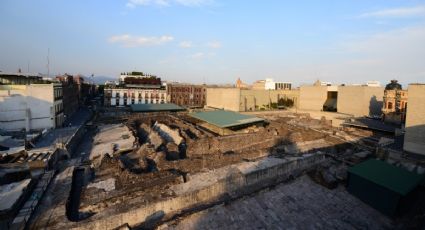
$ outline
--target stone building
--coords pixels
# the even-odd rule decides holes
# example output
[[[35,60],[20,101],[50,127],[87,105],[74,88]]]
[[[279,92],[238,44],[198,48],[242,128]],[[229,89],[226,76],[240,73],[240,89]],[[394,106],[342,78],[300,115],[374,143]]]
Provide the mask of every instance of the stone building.
[[[162,84],[161,79],[154,76],[143,75],[143,73],[137,72],[134,72],[123,75],[121,75],[119,84],[109,84],[105,85],[104,92],[104,106],[125,106],[133,104],[162,104],[167,102],[167,95],[166,86]]]
[[[180,106],[189,107],[204,107],[206,100],[206,86],[204,85],[181,84],[178,83],[167,84],[167,95],[170,102],[176,104]]]
[[[62,90],[62,85],[57,83],[51,83],[37,84],[22,85],[0,85],[0,129],[9,130],[17,130],[26,129],[27,131],[34,130],[38,130],[61,127],[64,120],[64,115],[63,111],[64,107],[62,101],[63,97]]]
[[[251,111],[275,109],[286,107],[298,106],[299,90],[258,90],[250,89],[228,88],[207,88],[207,97],[206,106],[208,107],[236,111]]]
[[[383,99],[384,101],[382,109],[383,115],[383,121],[391,123],[400,124],[405,123],[408,97],[408,90],[403,90],[401,85],[396,80],[392,80],[389,84],[386,85]]]
[[[404,150],[410,153],[416,154],[425,157],[425,84],[409,84],[408,88],[409,96],[409,107],[406,114],[405,134],[404,141]]]

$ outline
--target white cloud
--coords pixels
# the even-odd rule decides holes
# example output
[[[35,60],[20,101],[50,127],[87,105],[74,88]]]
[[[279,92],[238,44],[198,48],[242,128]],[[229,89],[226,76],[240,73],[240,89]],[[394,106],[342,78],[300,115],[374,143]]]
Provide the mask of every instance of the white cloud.
[[[193,45],[191,41],[182,41],[181,43],[180,41],[179,47],[184,48],[191,48]]]
[[[166,36],[166,35],[159,37],[152,37],[134,36],[127,34],[123,34],[125,35],[118,35],[110,37],[108,40],[111,43],[119,43],[126,47],[148,46],[162,45],[162,44],[173,41],[175,39],[171,36]]]
[[[176,5],[180,5],[190,7],[197,7],[205,5],[209,5],[213,3],[213,0],[129,0],[126,5],[127,7],[132,8],[142,5],[146,6],[149,5],[155,5],[163,7],[167,6]]]
[[[217,41],[212,41],[208,43],[207,46],[211,48],[218,49],[216,48],[221,48],[222,46],[223,45],[219,42]]]
[[[198,52],[193,54],[190,56],[192,59],[203,59],[206,55],[202,52]]]
[[[408,17],[425,15],[425,6],[418,6],[414,7],[410,7],[398,8],[386,9],[372,12],[368,12],[360,15],[359,17],[362,18],[369,18],[373,17],[373,18],[394,17]]]
[[[216,56],[216,53],[212,52],[208,52],[206,53],[202,52],[199,52],[195,53],[189,56],[192,59],[199,60],[212,58]]]

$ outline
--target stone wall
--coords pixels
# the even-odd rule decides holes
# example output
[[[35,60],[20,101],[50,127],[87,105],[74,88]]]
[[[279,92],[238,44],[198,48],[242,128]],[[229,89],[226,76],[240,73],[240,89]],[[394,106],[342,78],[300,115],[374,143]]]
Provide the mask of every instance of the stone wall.
[[[232,198],[236,198],[253,192],[265,187],[281,182],[299,175],[304,171],[310,169],[325,160],[325,156],[321,154],[309,155],[304,157],[287,159],[268,158],[255,162],[245,162],[204,173],[195,175],[186,183],[175,185],[170,188],[178,196],[162,200],[135,208],[128,207],[112,207],[99,213],[88,219],[77,223],[60,223],[50,228],[55,229],[74,227],[76,229],[112,229],[127,224],[131,226],[137,226],[143,223],[153,220],[162,220],[172,216],[173,214],[188,211],[189,209],[198,208],[211,202],[221,202]]]
[[[299,90],[262,90],[242,89],[241,92],[241,98],[239,111],[253,111],[263,109],[267,109],[270,103],[277,103],[280,98],[286,99],[290,99],[294,101],[296,107],[299,100]]]
[[[206,102],[206,106],[208,107],[228,110],[235,111],[239,111],[240,97],[240,89],[236,88],[207,88]]]
[[[267,108],[272,103],[277,103],[280,98],[287,98],[293,100],[297,107],[299,99],[299,90],[260,90],[250,89],[228,88],[207,88],[207,101],[206,106],[214,108],[229,110],[234,111],[253,111]]]
[[[361,116],[380,115],[383,104],[384,88],[382,87],[355,86],[354,86],[339,86],[338,89],[338,95],[337,106],[338,112],[352,115],[357,116]]]
[[[209,154],[213,152],[219,152],[223,153],[229,151],[236,151],[248,148],[253,146],[259,148],[270,147],[274,145],[277,140],[276,137],[268,135],[266,132],[258,132],[256,133],[242,134],[225,136],[213,137],[207,137],[199,139],[193,142],[188,142],[187,155],[188,157],[192,156],[205,154]]]
[[[406,132],[404,142],[404,150],[415,154],[419,154],[425,157],[425,93],[425,84],[410,84],[408,88],[409,95],[407,111],[406,118]]]
[[[328,87],[326,86],[300,86],[300,91],[299,108],[305,110],[321,111],[323,108],[323,106],[326,101],[327,97]]]

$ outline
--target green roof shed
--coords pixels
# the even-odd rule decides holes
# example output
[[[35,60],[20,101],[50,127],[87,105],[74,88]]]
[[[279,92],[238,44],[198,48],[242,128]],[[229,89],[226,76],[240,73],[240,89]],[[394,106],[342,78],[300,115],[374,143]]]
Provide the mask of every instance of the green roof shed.
[[[369,160],[352,167],[348,171],[348,183],[347,190],[352,194],[381,212],[392,217],[401,214],[409,209],[416,196],[415,190],[423,179],[423,176],[392,165],[382,161],[374,159]]]
[[[221,110],[216,110],[214,111],[197,112],[189,114],[191,116],[198,119],[216,126],[222,128],[230,128],[259,123],[264,122],[264,119],[249,115],[247,115],[231,111]]]

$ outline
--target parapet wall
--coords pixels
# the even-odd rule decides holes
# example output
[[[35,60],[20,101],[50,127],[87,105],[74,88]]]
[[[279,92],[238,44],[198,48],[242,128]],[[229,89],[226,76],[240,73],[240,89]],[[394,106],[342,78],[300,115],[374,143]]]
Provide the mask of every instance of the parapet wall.
[[[194,175],[190,177],[188,182],[172,186],[170,189],[177,196],[171,198],[165,199],[135,208],[135,204],[119,207],[113,206],[103,211],[84,221],[79,222],[74,225],[71,223],[62,223],[51,227],[56,229],[73,227],[75,229],[112,229],[127,224],[131,226],[139,226],[144,223],[149,222],[153,220],[157,221],[166,219],[177,213],[183,213],[188,210],[202,206],[209,203],[219,202],[238,197],[297,176],[304,171],[312,168],[325,160],[324,154],[310,154],[303,157],[294,157],[289,159],[267,158],[254,162],[245,162],[234,165],[227,166],[222,168],[204,173]],[[67,226],[58,226],[63,224]]]

